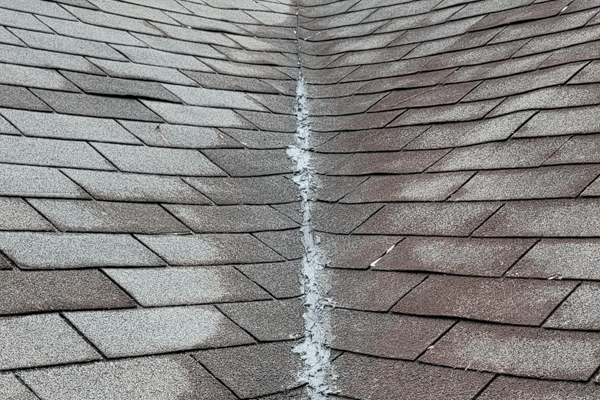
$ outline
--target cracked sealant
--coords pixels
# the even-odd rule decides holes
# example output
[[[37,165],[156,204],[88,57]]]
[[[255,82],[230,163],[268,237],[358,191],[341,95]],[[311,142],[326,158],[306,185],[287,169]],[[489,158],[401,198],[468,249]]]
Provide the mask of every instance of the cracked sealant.
[[[292,159],[294,171],[293,180],[298,186],[301,194],[301,205],[302,221],[301,232],[305,252],[302,262],[302,273],[300,278],[305,298],[305,312],[303,316],[305,324],[305,340],[294,348],[295,352],[300,353],[304,362],[304,369],[299,379],[306,383],[308,395],[311,400],[326,400],[328,391],[327,381],[330,371],[330,351],[325,345],[325,338],[326,330],[324,325],[323,312],[324,302],[321,297],[320,290],[319,274],[323,267],[321,263],[321,255],[316,243],[311,223],[312,194],[316,185],[314,170],[311,165],[310,146],[310,132],[308,124],[308,111],[306,102],[305,83],[304,77],[300,74],[298,79],[295,106],[295,112],[297,119],[297,126],[295,140],[295,145],[289,147],[287,151],[288,156]]]

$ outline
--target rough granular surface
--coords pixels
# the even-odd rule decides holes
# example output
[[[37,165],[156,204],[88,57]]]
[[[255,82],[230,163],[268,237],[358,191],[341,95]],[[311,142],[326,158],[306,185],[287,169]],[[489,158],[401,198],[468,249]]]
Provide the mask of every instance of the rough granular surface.
[[[600,1],[577,0],[0,0],[0,399],[49,400],[600,400]]]

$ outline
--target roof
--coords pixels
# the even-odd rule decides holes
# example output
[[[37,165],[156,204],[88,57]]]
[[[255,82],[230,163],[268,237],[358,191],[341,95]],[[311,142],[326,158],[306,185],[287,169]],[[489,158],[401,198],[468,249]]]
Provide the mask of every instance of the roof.
[[[443,399],[599,399],[600,335],[600,122],[600,1],[592,0],[338,0],[0,0],[0,398],[55,400],[318,399],[344,400]],[[315,387],[318,374],[325,375],[324,387]]]

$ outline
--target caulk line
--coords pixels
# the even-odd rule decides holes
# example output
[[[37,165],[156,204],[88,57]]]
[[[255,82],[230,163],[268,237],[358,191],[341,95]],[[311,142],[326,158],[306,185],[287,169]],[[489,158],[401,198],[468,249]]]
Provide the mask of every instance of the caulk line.
[[[326,400],[328,391],[328,378],[330,374],[330,351],[325,345],[326,330],[324,324],[323,311],[324,303],[321,298],[319,276],[323,268],[320,251],[316,244],[311,223],[312,194],[316,184],[314,170],[311,165],[310,144],[310,130],[308,124],[309,115],[305,87],[305,79],[300,72],[297,84],[297,91],[294,105],[297,122],[295,145],[289,147],[287,153],[293,163],[293,181],[298,185],[301,196],[302,224],[300,229],[305,252],[302,262],[302,273],[300,278],[305,300],[305,311],[303,316],[305,325],[305,341],[295,347],[294,351],[301,354],[304,364],[304,369],[299,379],[306,383],[309,400]]]

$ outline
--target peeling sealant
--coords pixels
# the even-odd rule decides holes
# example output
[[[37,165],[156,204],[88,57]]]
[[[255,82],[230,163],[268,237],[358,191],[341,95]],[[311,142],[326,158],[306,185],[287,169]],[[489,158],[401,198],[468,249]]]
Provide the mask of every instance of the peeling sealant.
[[[312,194],[316,185],[314,170],[311,165],[310,144],[310,130],[308,124],[308,112],[304,78],[301,73],[298,79],[295,106],[295,111],[297,122],[295,145],[289,147],[287,153],[293,163],[294,172],[293,181],[298,185],[301,197],[301,208],[302,218],[301,233],[305,252],[302,262],[302,273],[300,278],[305,298],[305,312],[303,316],[305,324],[305,340],[294,348],[295,352],[300,353],[304,362],[304,369],[299,379],[306,383],[308,395],[311,400],[326,400],[328,391],[328,379],[330,375],[330,351],[325,345],[326,330],[323,315],[323,310],[325,303],[321,296],[320,289],[320,272],[323,268],[320,251],[317,245],[311,223]]]

